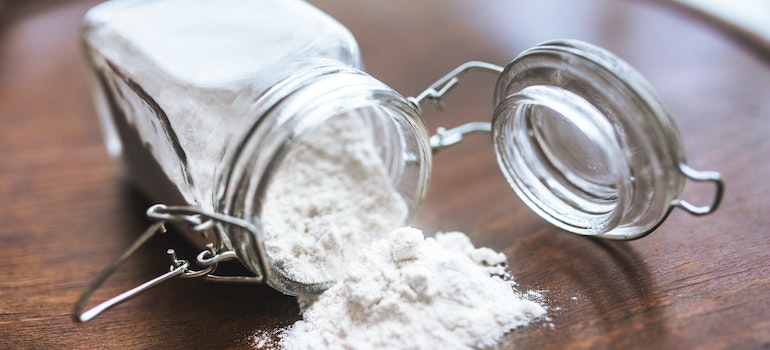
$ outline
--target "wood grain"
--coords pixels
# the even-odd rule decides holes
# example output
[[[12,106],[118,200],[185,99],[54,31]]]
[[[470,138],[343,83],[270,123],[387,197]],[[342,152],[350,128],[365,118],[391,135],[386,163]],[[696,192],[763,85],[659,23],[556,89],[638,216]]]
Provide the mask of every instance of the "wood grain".
[[[413,95],[462,62],[476,58],[503,65],[523,49],[550,38],[571,37],[586,40],[615,51],[643,72],[658,89],[678,124],[691,167],[722,172],[728,187],[721,209],[713,215],[695,218],[677,210],[655,233],[639,241],[620,243],[579,237],[555,229],[530,212],[515,196],[498,170],[489,139],[479,135],[436,155],[429,195],[415,225],[428,232],[456,230],[468,233],[476,244],[504,251],[520,288],[544,291],[551,319],[506,334],[498,348],[682,348],[770,348],[770,148],[770,68],[713,29],[663,5],[639,2],[587,1],[568,6],[561,2],[429,0],[350,3],[320,0],[312,2],[345,24],[359,40],[368,71],[405,95]],[[0,348],[250,348],[254,332],[271,332],[298,320],[296,301],[264,286],[215,284],[178,279],[154,289],[83,325],[70,321],[70,309],[90,279],[148,225],[142,214],[148,203],[123,182],[120,169],[105,153],[90,96],[87,71],[76,42],[80,17],[95,1],[40,1],[6,2],[0,25],[0,236],[4,257],[0,272]],[[431,128],[490,118],[494,77],[469,75],[447,100],[445,113],[426,108],[426,119]],[[170,245],[181,249],[180,255],[191,254],[177,235],[157,236],[115,275],[95,297],[108,297],[165,270],[165,251]],[[688,184],[684,197],[699,202],[707,201],[711,188]]]

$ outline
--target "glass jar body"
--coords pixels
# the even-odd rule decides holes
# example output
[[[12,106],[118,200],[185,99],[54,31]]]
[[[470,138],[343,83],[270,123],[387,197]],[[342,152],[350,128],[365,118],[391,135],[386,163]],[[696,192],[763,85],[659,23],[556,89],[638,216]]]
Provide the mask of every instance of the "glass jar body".
[[[430,164],[430,150],[425,129],[416,107],[385,85],[362,72],[357,44],[347,29],[320,11],[301,1],[228,1],[180,0],[140,1],[109,1],[92,9],[85,17],[82,33],[84,51],[94,73],[95,98],[110,153],[120,159],[129,178],[153,201],[173,205],[192,206],[245,219],[258,225],[265,191],[281,162],[296,142],[318,126],[341,115],[354,114],[365,126],[393,187],[406,201],[411,217],[418,210],[425,192]],[[229,229],[223,237],[225,248],[234,250],[247,267],[260,276],[256,257],[262,253],[250,233]],[[298,294],[279,272],[276,279],[266,281],[286,293]],[[187,234],[194,243],[204,244],[198,234]]]
[[[213,182],[227,165],[223,156],[233,151],[233,139],[242,139],[247,126],[256,123],[249,110],[270,87],[298,71],[318,65],[317,60],[324,58],[354,67],[360,66],[358,49],[351,35],[343,27],[310,6],[298,1],[267,1],[253,2],[231,1],[220,3],[166,0],[157,2],[141,1],[107,2],[91,10],[85,17],[82,35],[86,55],[95,73],[95,98],[111,154],[122,159],[129,177],[153,200],[171,204],[194,204],[210,210],[214,208]],[[298,28],[287,23],[292,21],[305,23]],[[191,13],[172,15],[184,8]]]

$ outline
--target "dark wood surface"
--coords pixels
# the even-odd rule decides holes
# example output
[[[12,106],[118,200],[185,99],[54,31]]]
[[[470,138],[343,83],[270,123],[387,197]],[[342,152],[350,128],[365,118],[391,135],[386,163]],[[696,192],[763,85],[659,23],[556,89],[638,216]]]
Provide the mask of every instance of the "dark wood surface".
[[[680,128],[691,167],[722,172],[728,188],[721,208],[713,215],[695,218],[677,210],[655,233],[641,240],[618,244],[563,233],[531,213],[511,191],[497,167],[489,140],[479,135],[436,155],[429,195],[415,225],[429,233],[446,229],[467,232],[477,245],[504,251],[521,289],[541,289],[547,298],[552,326],[543,321],[505,335],[499,348],[726,348],[770,348],[770,66],[709,27],[663,5],[638,2],[582,1],[570,6],[554,1],[392,1],[340,2],[319,0],[311,1],[350,28],[359,41],[368,71],[405,95],[415,94],[458,64],[472,59],[504,64],[522,50],[546,39],[569,37],[587,40],[616,52],[638,68],[657,87]],[[148,203],[122,181],[120,169],[105,153],[90,96],[87,71],[77,46],[77,26],[84,12],[95,1],[6,1],[0,24],[0,249],[0,348],[249,348],[255,331],[270,332],[298,320],[296,301],[263,286],[211,284],[195,280],[173,280],[83,325],[70,321],[71,307],[90,280],[148,225],[143,214]],[[493,76],[471,75],[447,98],[445,113],[425,108],[428,126],[453,126],[470,120],[490,120]],[[95,298],[111,296],[167,269],[166,248],[186,244],[174,234],[155,238],[110,279]],[[688,184],[684,197],[705,202],[712,188]]]

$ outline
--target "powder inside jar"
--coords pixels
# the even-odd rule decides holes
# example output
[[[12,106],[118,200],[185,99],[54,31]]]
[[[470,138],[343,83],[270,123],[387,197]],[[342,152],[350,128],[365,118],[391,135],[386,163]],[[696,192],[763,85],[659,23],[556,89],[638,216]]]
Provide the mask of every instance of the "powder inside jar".
[[[403,224],[408,214],[406,203],[394,189],[363,122],[354,116],[342,115],[324,123],[296,144],[288,154],[277,171],[267,192],[261,216],[265,234],[265,243],[268,254],[280,268],[296,280],[304,282],[320,282],[338,279],[362,249],[383,237],[389,232]]]

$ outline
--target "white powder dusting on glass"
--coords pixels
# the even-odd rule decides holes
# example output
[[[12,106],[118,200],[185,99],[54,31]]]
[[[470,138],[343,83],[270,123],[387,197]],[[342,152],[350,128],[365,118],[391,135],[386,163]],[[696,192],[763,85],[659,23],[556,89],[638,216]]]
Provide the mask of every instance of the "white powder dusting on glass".
[[[257,331],[252,341],[256,348],[317,349],[469,349],[493,345],[507,332],[545,316],[547,310],[537,301],[536,294],[517,292],[505,266],[506,256],[487,248],[476,248],[463,232],[441,233],[426,239],[420,230],[401,226],[407,214],[406,204],[392,187],[384,168],[359,121],[350,117],[339,117],[323,126],[289,153],[268,192],[263,213],[267,249],[272,259],[290,275],[302,281],[337,280],[336,284],[319,296],[299,298],[303,318],[282,333],[280,343],[272,344]]]

